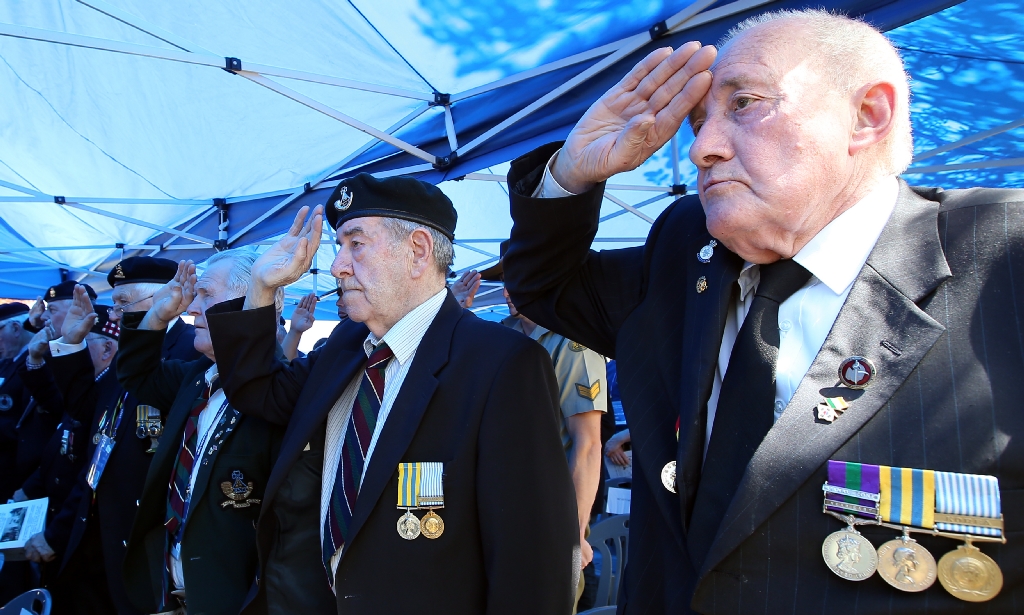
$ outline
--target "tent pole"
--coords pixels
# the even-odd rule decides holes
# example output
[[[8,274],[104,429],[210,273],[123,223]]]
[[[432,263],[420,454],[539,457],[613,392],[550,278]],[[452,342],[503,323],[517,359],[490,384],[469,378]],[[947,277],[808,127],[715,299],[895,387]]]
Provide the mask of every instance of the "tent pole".
[[[29,195],[40,197],[45,197],[45,195],[41,192],[4,181],[0,180],[0,186],[19,192]]]
[[[445,123],[448,140],[452,152],[458,150],[458,142],[451,111],[450,105],[444,105]]]
[[[680,181],[680,173],[678,143],[678,138],[676,134],[673,134],[670,143],[673,178],[673,185],[679,185]]]
[[[914,157],[913,162],[918,162],[922,160],[987,138],[1024,126],[1024,117],[998,127],[972,135],[968,136],[956,141],[921,153]]]
[[[639,209],[645,206],[664,199],[670,196],[670,193],[663,193],[641,202],[634,206],[635,209]],[[599,218],[599,223],[603,222],[628,213],[626,210],[620,210]]]
[[[69,201],[61,204],[67,207],[71,207],[120,221],[174,235],[197,242],[206,244],[213,245],[213,240],[189,233],[184,232],[168,227],[117,214],[82,204]]]
[[[625,210],[637,216],[650,224],[654,224],[654,219],[639,211],[636,208],[622,200],[606,192],[603,197],[621,207]]]
[[[290,195],[229,238],[229,244],[236,242],[238,238],[292,202],[307,191],[305,186],[297,189]],[[379,142],[379,139],[373,138],[347,157],[330,171],[321,175],[316,181],[310,183],[310,189],[320,187],[325,179],[338,172],[347,164]],[[424,113],[431,107],[427,103],[415,109],[406,116],[387,129],[387,133],[392,134],[400,129]]]
[[[919,167],[913,167],[904,172],[903,175],[911,175],[931,173],[953,172],[954,171],[979,169],[998,168],[1016,166],[1024,166],[1024,158],[1013,158],[1011,159],[993,160],[954,164],[939,165]]]

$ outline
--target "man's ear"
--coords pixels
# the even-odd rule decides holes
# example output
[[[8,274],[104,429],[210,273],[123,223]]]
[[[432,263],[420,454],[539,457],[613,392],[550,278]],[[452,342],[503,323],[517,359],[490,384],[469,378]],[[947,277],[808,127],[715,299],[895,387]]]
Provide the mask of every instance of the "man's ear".
[[[896,118],[897,93],[894,85],[888,82],[879,82],[867,85],[858,90],[853,101],[855,114],[849,149],[850,156],[854,155],[884,140],[895,126]]]
[[[410,235],[410,243],[412,250],[412,267],[411,276],[414,278],[419,278],[432,266],[431,261],[433,253],[433,239],[430,233],[425,228],[421,227],[414,230]]]

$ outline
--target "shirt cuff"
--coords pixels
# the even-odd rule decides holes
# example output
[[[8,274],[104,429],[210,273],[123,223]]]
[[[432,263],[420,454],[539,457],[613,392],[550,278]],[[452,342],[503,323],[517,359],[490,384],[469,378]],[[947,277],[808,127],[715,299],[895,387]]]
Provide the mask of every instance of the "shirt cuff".
[[[77,344],[70,344],[60,341],[64,339],[62,337],[57,340],[50,341],[49,344],[51,355],[55,357],[67,355],[83,350],[88,346],[84,340]]]
[[[543,178],[531,196],[534,198],[562,198],[576,195],[566,190],[556,181],[551,172],[551,168],[561,149],[554,153],[546,164]]]

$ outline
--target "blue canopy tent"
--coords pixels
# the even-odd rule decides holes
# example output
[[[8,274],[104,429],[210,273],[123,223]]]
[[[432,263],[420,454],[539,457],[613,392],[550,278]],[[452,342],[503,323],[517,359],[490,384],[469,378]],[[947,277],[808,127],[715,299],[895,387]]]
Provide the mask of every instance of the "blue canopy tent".
[[[380,175],[409,173],[442,185],[460,211],[456,256],[459,270],[490,264],[511,227],[503,178],[508,160],[544,142],[563,138],[584,109],[650,49],[692,40],[715,41],[735,22],[757,11],[822,4],[818,2],[747,0],[720,2],[709,0],[466,3],[455,0],[354,1],[338,5],[300,0],[284,3],[207,2],[188,7],[140,0],[55,0],[0,5],[0,124],[0,297],[32,298],[64,275],[105,288],[104,273],[123,255],[146,254],[203,260],[217,247],[269,244],[286,229],[298,206],[323,203],[339,178],[365,170]],[[919,163],[908,175],[912,182],[942,185],[1022,185],[1024,162],[1018,136],[1023,125],[1024,52],[1015,37],[1024,25],[1019,3],[836,0],[826,6],[861,16],[887,30],[903,50],[915,84],[914,120]],[[685,160],[689,140],[685,132],[638,170],[612,179],[597,245],[616,248],[643,242],[651,221],[694,176]],[[329,229],[312,273],[288,289],[291,297],[334,285],[327,273],[334,253]]]

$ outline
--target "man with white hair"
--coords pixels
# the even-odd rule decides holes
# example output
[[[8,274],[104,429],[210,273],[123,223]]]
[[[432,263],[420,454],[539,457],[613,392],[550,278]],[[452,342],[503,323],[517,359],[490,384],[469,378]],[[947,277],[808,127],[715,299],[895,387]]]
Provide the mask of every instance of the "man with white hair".
[[[130,600],[143,612],[238,613],[254,579],[257,563],[255,523],[283,430],[257,417],[244,416],[228,403],[218,377],[218,367],[206,320],[207,307],[245,296],[257,254],[241,248],[212,255],[198,280],[192,262],[179,262],[175,277],[153,295],[152,306],[141,320],[125,317],[117,366],[120,383],[143,403],[168,409],[163,433],[149,469],[125,557],[123,576]],[[204,355],[195,361],[160,361],[160,351],[168,328],[184,311],[193,317],[196,329],[195,348]]]
[[[506,285],[516,306],[532,320],[618,360],[620,390],[632,437],[634,474],[628,564],[619,600],[619,613],[929,612],[964,613],[964,601],[991,600],[990,612],[1014,613],[1022,602],[1020,520],[1007,515],[1005,529],[998,509],[1020,510],[1024,483],[1024,417],[1016,404],[1024,357],[1019,315],[1024,309],[1024,192],[1016,190],[947,191],[909,187],[897,177],[912,159],[908,84],[897,52],[882,34],[862,22],[820,11],[786,11],[753,17],[736,27],[717,50],[695,43],[653,51],[587,111],[563,144],[550,144],[513,162],[509,180],[514,225],[504,266]],[[597,227],[605,179],[638,166],[669,140],[687,117],[696,136],[689,157],[698,169],[698,197],[683,197],[662,212],[642,248],[589,252]],[[974,540],[921,572],[915,587],[900,583],[881,563],[874,579],[874,545],[899,537],[901,527],[928,532],[889,542],[944,554],[957,544],[931,532],[951,527]],[[835,543],[840,539],[857,541],[863,554],[855,576],[836,566]],[[961,505],[975,511],[958,526],[942,526]],[[859,526],[846,529],[823,509],[823,482],[828,510]],[[1008,545],[981,543],[1006,531]],[[946,590],[925,589],[937,578]]]

